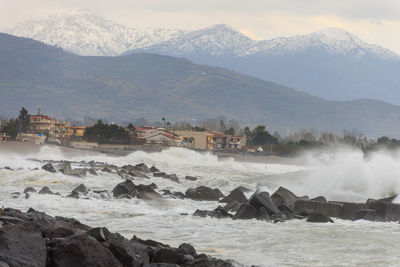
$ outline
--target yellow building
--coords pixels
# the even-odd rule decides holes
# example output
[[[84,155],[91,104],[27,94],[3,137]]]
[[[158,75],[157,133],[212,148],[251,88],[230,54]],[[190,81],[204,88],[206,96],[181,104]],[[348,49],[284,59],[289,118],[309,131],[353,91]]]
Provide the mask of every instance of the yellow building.
[[[67,139],[69,141],[81,141],[85,133],[86,129],[86,127],[84,126],[66,126],[65,139]]]

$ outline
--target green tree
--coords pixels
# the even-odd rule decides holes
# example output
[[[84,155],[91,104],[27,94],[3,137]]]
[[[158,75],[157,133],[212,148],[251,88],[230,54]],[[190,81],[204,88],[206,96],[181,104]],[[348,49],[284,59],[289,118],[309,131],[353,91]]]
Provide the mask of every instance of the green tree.
[[[13,121],[12,118],[8,123],[3,129],[3,131],[6,135],[10,136],[11,140],[16,140],[16,138],[18,134],[18,128],[17,124],[14,119]]]
[[[231,127],[223,132],[225,133],[223,134],[228,135],[235,135],[235,129],[232,127]]]
[[[244,128],[244,133],[246,137],[247,141],[247,144],[252,145],[262,145],[273,144],[277,144],[278,142],[277,138],[271,135],[270,135],[268,131],[266,131],[266,126],[264,125],[259,125],[251,131],[249,127]]]
[[[131,137],[128,131],[122,127],[120,127],[114,124],[104,124],[100,119],[96,124],[90,127],[86,128],[85,134],[84,136],[85,140],[92,142],[97,142],[101,144],[131,144]]]
[[[16,121],[18,128],[18,132],[21,133],[27,133],[29,129],[30,123],[29,115],[27,110],[23,107],[22,108],[18,117]]]

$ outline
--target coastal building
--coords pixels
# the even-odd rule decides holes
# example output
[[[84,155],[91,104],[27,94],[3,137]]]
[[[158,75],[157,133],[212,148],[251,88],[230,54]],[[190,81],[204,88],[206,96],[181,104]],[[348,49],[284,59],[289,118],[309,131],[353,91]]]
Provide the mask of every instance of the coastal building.
[[[51,117],[46,115],[39,114],[37,115],[30,115],[31,133],[40,136],[45,136],[47,142],[60,144],[64,142],[66,132],[67,132],[66,126],[69,126],[69,122],[65,121],[59,121]]]
[[[184,138],[173,132],[163,128],[149,127],[135,127],[136,131],[137,139],[142,141],[141,142],[141,143],[152,144],[160,144],[166,146],[182,146],[183,139]]]
[[[227,138],[227,146],[225,146],[229,149],[240,149],[246,146],[246,139],[244,136],[240,136],[228,135]]]
[[[212,145],[213,138],[211,134],[207,133],[207,131],[191,131],[187,130],[185,131],[175,131],[175,133],[183,138],[183,146],[194,149],[204,150],[209,149],[211,149]]]
[[[86,127],[84,126],[76,126],[72,125],[74,126],[65,126],[65,132],[64,137],[68,142],[75,141],[82,141],[83,138],[86,130]]]

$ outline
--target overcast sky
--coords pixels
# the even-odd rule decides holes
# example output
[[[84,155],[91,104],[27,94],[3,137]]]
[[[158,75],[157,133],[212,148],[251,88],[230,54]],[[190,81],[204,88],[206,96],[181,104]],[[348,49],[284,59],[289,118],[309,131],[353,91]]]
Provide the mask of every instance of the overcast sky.
[[[164,28],[197,29],[220,23],[228,24],[255,39],[269,39],[274,37],[308,33],[328,27],[338,27],[349,31],[357,35],[366,41],[380,45],[400,53],[400,0],[114,0],[110,1],[102,0],[0,0],[0,28],[8,27],[27,19],[69,9],[86,9],[106,18],[128,26],[139,28]]]

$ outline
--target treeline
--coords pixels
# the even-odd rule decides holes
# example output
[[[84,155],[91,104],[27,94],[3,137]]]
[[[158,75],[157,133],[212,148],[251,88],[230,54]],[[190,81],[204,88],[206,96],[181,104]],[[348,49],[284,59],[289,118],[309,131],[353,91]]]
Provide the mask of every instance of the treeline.
[[[30,129],[30,122],[28,110],[23,107],[20,111],[20,115],[16,118],[10,119],[6,124],[2,130],[2,133],[4,133],[9,136],[11,140],[16,140],[16,137],[21,133],[27,133]]]
[[[84,140],[91,142],[96,142],[100,144],[132,144],[132,138],[130,134],[126,129],[115,124],[109,124],[103,123],[100,119],[97,123],[90,127],[87,127],[84,136]],[[133,125],[131,125],[128,127],[134,131]]]

